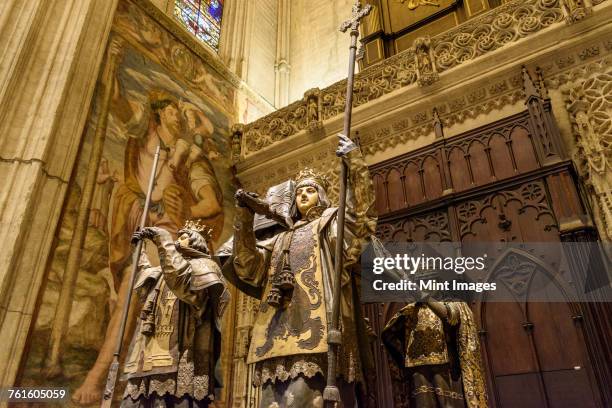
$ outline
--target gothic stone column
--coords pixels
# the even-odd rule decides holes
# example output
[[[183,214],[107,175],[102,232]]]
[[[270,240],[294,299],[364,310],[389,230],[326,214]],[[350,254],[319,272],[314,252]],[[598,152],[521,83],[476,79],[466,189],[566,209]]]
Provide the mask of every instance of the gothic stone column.
[[[8,386],[14,383],[33,319],[32,317],[43,280],[44,271],[93,94],[117,0],[5,0],[0,3],[0,96],[0,172],[3,182],[0,186],[0,239],[3,244],[3,252],[0,258],[0,337],[5,340],[0,352],[0,386]]]

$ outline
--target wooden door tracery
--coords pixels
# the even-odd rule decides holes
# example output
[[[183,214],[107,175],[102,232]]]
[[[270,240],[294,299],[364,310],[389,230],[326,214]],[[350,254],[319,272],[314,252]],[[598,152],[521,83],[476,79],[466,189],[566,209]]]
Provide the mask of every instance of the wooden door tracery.
[[[554,124],[549,100],[531,94],[525,111],[448,139],[441,139],[428,146],[372,166],[371,170],[377,194],[377,206],[380,216],[377,234],[382,241],[493,242],[560,242],[569,238],[562,226],[569,221],[588,219],[589,209],[579,194],[580,188],[572,162],[565,155],[559,133]],[[480,328],[491,406],[500,408],[513,407],[564,407],[577,401],[586,407],[600,407],[605,405],[605,364],[596,361],[602,352],[598,338],[607,334],[597,333],[598,323],[589,317],[597,314],[587,310],[590,306],[577,305],[570,298],[564,303],[536,303],[472,304]],[[387,406],[408,407],[405,387],[394,381],[393,390],[376,383],[377,399]],[[363,306],[378,335],[400,305],[371,304]],[[549,279],[556,286],[554,259],[543,260],[536,256],[522,254],[524,259],[531,259],[537,279]],[[374,346],[377,360],[377,377],[386,381],[391,375],[383,346],[377,341]],[[584,235],[596,240],[597,232],[584,222]],[[563,344],[571,346],[571,350],[559,351]],[[521,398],[524,389],[529,389],[528,398]],[[516,357],[515,362],[508,361],[507,355]]]

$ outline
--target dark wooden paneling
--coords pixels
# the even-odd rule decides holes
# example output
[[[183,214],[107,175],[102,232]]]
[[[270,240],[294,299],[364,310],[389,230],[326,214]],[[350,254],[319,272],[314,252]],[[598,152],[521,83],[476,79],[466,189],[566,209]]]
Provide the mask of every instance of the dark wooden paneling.
[[[569,239],[560,226],[572,220],[585,219],[587,211],[581,200],[572,163],[563,156],[559,135],[555,130],[549,103],[531,96],[529,110],[449,139],[436,141],[432,145],[372,166],[380,215],[377,235],[384,240],[404,242],[412,241],[511,242],[558,242]],[[602,348],[609,341],[590,320],[584,329],[582,313],[585,309],[589,320],[601,314],[599,309],[571,303],[529,303],[530,289],[510,282],[497,290],[515,292],[516,303],[490,303],[479,301],[472,305],[480,330],[491,405],[495,407],[529,407],[602,406],[601,387],[611,386],[603,373],[604,364],[596,363],[597,370],[593,370],[593,360],[606,355]],[[527,254],[520,251],[497,255],[495,266],[502,272],[505,262],[523,262],[530,271],[532,284],[562,293],[569,283],[557,277],[557,262],[562,254]],[[392,388],[380,389],[397,406],[406,406],[406,385],[392,381]],[[400,305],[377,305],[378,322],[383,325]],[[379,351],[378,378],[393,378],[394,373],[385,362],[383,351]],[[382,326],[373,328],[379,335]],[[492,279],[492,275],[483,276],[483,280]],[[601,330],[610,331],[604,323]],[[485,274],[497,274],[495,269]]]
[[[487,125],[446,140],[439,140],[431,145],[402,156],[374,165],[371,169],[377,193],[377,207],[382,215],[441,198],[447,188],[457,193],[466,191],[533,171],[541,167],[538,163],[537,152],[531,140],[529,111],[526,111],[492,125]],[[450,175],[448,182],[445,181],[445,173]]]

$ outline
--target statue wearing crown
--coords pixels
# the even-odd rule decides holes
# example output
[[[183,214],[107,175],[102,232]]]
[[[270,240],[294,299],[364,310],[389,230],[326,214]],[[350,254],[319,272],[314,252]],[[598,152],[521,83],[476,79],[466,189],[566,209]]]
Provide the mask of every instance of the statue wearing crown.
[[[254,195],[240,190],[236,195],[238,206],[234,227],[235,231],[231,262],[233,271],[243,284],[262,291],[261,303],[255,319],[247,360],[247,364],[255,364],[255,385],[261,387],[260,408],[279,407],[322,407],[327,371],[328,336],[332,307],[332,295],[335,245],[343,245],[345,261],[341,280],[340,323],[342,342],[337,360],[337,380],[342,400],[339,406],[354,407],[357,384],[363,380],[364,348],[361,344],[363,323],[357,298],[355,277],[351,271],[360,254],[362,242],[374,231],[376,223],[373,185],[366,165],[357,146],[347,137],[340,135],[338,153],[348,166],[348,191],[343,243],[336,240],[338,208],[331,206],[327,193],[329,182],[326,177],[309,169],[300,172],[295,181],[294,197],[289,216],[279,220],[285,228],[268,239],[257,240],[253,230],[253,218],[259,207],[252,204]],[[278,215],[272,212],[263,215],[274,217]]]
[[[215,385],[219,385],[215,376],[215,367],[220,351],[220,320],[229,296],[219,265],[210,257],[209,246],[212,230],[198,222],[189,221],[178,232],[176,241],[169,232],[159,227],[147,227],[134,233],[131,241],[148,240],[154,244],[159,256],[160,266],[154,267],[143,250],[139,262],[139,270],[134,286],[140,298],[142,307],[139,320],[125,360],[124,375],[128,381],[121,407],[167,406],[190,406],[207,407],[213,398]]]

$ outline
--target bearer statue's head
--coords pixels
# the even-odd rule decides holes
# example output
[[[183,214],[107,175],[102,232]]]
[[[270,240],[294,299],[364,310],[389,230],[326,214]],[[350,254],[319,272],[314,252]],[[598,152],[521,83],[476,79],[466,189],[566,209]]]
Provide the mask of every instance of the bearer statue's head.
[[[205,255],[209,255],[209,250],[207,242],[212,236],[212,229],[203,224],[200,223],[200,220],[194,221],[191,220],[186,222],[184,227],[178,231],[175,246],[178,251],[184,255],[195,257]]]
[[[329,207],[330,203],[326,193],[329,183],[326,176],[321,174],[316,173],[311,169],[308,168],[301,171],[296,178],[295,199],[295,207],[302,219],[308,218],[315,210],[319,214],[321,210]]]

